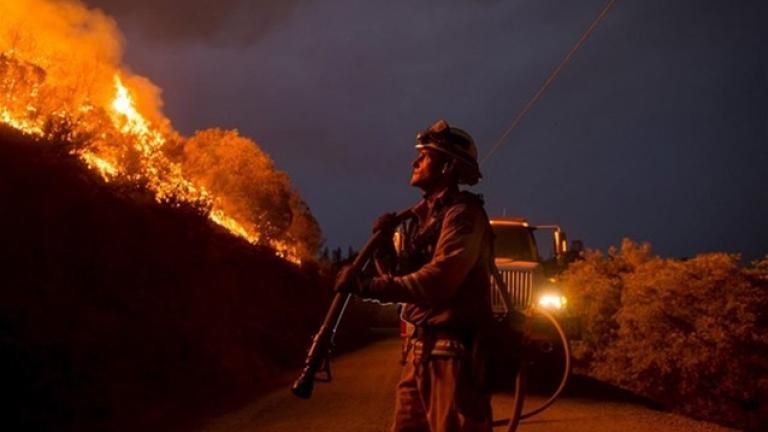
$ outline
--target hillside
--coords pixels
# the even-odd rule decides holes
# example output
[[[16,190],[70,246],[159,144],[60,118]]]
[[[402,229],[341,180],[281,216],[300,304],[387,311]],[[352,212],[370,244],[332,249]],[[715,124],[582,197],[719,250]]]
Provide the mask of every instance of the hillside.
[[[0,391],[6,403],[3,430],[174,430],[195,419],[179,415],[201,409],[198,414],[235,401],[243,395],[269,383],[270,377],[300,365],[309,337],[322,316],[330,295],[313,266],[298,267],[275,256],[269,249],[255,247],[217,227],[191,209],[157,204],[151,194],[133,187],[106,184],[73,157],[64,143],[36,142],[3,128],[0,133],[0,261],[3,267],[0,282]]]

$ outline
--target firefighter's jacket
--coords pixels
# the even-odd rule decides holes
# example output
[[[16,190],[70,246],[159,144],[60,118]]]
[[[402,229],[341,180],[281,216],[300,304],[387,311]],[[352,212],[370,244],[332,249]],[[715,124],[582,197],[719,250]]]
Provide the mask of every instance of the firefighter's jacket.
[[[480,196],[456,189],[449,189],[430,199],[425,198],[411,208],[414,218],[403,225],[404,246],[398,257],[398,276],[373,279],[366,296],[386,302],[406,303],[402,318],[416,326],[470,335],[490,316],[490,264],[493,234]]]

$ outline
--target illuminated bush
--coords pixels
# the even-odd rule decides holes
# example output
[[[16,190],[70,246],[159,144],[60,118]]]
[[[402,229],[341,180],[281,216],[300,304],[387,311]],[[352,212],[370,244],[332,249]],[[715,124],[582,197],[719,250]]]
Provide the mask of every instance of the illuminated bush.
[[[766,421],[764,412],[768,403],[768,323],[765,315],[768,310],[768,258],[745,267],[740,265],[738,255],[719,253],[702,254],[687,260],[666,259],[651,255],[650,245],[624,240],[620,250],[610,249],[607,255],[592,251],[586,259],[571,266],[565,276],[574,308],[584,313],[584,339],[575,345],[574,354],[587,373],[658,401],[673,409],[745,427],[757,427]]]
[[[303,259],[315,256],[322,240],[319,226],[306,205],[292,187],[288,175],[276,169],[272,160],[250,139],[240,136],[237,131],[212,128],[199,132],[181,144],[182,148],[177,157],[185,174],[197,184],[201,185],[218,197],[217,203],[220,207],[245,225],[251,232],[258,232],[262,237],[260,243],[268,244],[272,241],[283,242],[296,248],[297,255]]]

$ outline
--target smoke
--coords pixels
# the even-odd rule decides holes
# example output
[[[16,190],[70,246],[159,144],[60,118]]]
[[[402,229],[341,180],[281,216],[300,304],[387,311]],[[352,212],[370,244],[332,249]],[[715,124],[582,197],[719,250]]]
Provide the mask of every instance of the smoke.
[[[93,98],[106,102],[110,92],[109,88],[100,85],[109,82],[111,74],[122,55],[122,39],[113,20],[99,12],[86,10],[72,2],[55,3],[39,0],[24,1],[3,1],[0,5],[0,52],[41,68],[47,81],[54,82],[59,86],[71,89],[71,104],[77,104]]]
[[[152,38],[167,42],[200,42],[227,45],[244,45],[254,41],[276,26],[290,18],[294,10],[303,0],[185,0],[154,0],[150,2],[143,2],[139,7],[134,0],[85,0],[89,5],[102,9],[111,15],[119,17],[124,25],[138,28]]]

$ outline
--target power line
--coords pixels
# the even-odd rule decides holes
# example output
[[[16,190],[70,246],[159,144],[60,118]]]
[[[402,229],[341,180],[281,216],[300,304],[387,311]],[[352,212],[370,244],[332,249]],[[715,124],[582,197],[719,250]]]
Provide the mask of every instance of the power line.
[[[606,17],[616,0],[608,0],[602,10],[585,31],[577,42],[558,65],[550,74],[538,90],[526,104],[517,114],[510,125],[481,161],[481,164],[486,162],[498,149],[504,142],[509,135],[533,106],[541,97],[546,90],[575,55],[599,25]]]

